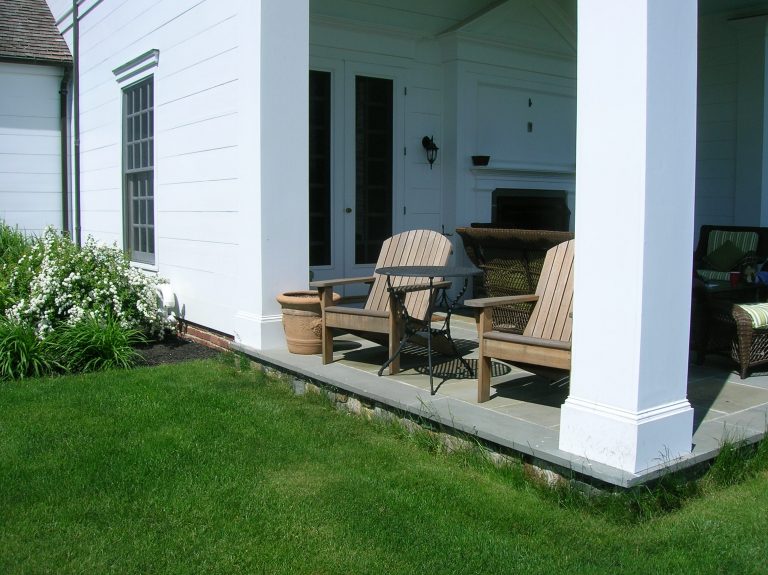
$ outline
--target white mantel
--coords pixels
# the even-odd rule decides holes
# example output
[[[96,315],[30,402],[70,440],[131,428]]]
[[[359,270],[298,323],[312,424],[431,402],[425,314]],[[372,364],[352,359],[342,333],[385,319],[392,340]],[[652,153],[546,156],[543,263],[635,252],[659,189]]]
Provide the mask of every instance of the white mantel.
[[[491,222],[492,198],[492,192],[498,188],[541,190],[564,190],[567,194],[567,204],[572,213],[570,226],[573,231],[575,200],[575,164],[520,164],[506,162],[493,164],[486,166],[471,166],[470,171],[474,178],[475,222]]]

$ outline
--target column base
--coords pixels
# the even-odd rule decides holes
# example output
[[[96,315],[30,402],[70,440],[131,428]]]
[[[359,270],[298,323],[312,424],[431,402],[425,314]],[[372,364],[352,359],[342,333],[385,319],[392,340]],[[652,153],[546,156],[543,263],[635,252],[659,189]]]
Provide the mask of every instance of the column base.
[[[236,342],[246,345],[255,349],[273,349],[286,347],[286,342],[282,325],[282,315],[261,316],[245,311],[237,311],[234,318],[234,338]]]
[[[559,448],[564,451],[635,474],[645,470],[690,454],[692,446],[693,410],[687,400],[677,402],[638,412],[630,412],[575,398],[569,397],[561,408],[561,418]]]

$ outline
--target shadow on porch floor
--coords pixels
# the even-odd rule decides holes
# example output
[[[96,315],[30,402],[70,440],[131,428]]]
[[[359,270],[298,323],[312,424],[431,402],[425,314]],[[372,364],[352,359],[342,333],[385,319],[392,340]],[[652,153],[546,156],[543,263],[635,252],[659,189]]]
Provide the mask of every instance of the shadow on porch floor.
[[[304,356],[291,354],[286,349],[256,350],[234,343],[235,348],[262,362],[299,377],[338,388],[538,459],[566,474],[570,471],[611,484],[628,487],[653,479],[670,467],[687,467],[714,457],[725,439],[755,441],[764,435],[768,426],[768,372],[756,373],[742,381],[727,358],[709,356],[704,366],[691,365],[689,370],[688,397],[694,409],[693,449],[691,456],[671,463],[660,454],[658,465],[639,474],[632,474],[559,450],[560,405],[565,401],[568,391],[567,373],[556,370],[537,370],[536,374],[504,363],[494,363],[490,402],[476,403],[476,379],[468,373],[459,361],[435,355],[434,380],[436,395],[430,395],[425,350],[415,347],[407,349],[402,358],[400,374],[377,376],[377,371],[386,358],[385,348],[351,336],[336,338],[333,364],[323,366],[319,355]],[[477,365],[475,324],[457,317],[452,324],[453,335],[472,367]]]

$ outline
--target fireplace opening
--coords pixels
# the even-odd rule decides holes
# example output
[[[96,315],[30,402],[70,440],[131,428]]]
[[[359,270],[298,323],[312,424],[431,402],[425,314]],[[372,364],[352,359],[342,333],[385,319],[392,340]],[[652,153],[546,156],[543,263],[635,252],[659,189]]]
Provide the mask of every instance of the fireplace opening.
[[[552,190],[497,188],[492,193],[492,221],[488,224],[471,224],[476,227],[515,228],[519,229],[565,231],[569,231],[570,217],[571,213],[567,205],[567,193],[563,190]]]

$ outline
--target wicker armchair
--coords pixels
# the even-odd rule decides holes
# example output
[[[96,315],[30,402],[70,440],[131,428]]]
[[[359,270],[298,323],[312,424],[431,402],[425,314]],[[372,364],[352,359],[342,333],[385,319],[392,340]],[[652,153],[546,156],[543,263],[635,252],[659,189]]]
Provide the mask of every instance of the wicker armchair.
[[[466,253],[474,265],[483,270],[483,275],[477,277],[473,287],[474,297],[503,297],[530,294],[535,292],[547,250],[574,237],[572,232],[558,231],[478,227],[457,228],[457,232],[462,238]],[[493,308],[493,328],[498,331],[521,334],[526,326],[535,304],[528,302],[522,302]]]
[[[760,365],[768,364],[768,328],[755,328],[750,315],[737,304],[722,302],[718,302],[712,309],[713,334],[710,341],[710,350],[728,351],[731,357],[739,366],[739,372],[741,379],[745,379],[750,369]]]

